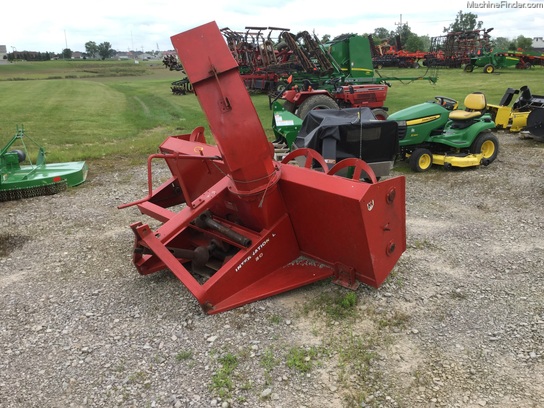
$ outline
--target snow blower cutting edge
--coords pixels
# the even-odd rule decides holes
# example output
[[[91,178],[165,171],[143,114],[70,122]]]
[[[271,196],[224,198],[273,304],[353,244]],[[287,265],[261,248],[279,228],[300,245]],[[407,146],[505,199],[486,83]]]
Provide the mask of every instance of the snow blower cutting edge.
[[[88,168],[85,162],[73,162],[46,164],[45,149],[32,140],[29,136],[25,135],[24,128],[17,126],[17,132],[0,151],[0,202],[53,194],[63,191],[68,187],[79,185],[86,180]],[[29,139],[38,149],[36,163],[32,162],[24,139]]]

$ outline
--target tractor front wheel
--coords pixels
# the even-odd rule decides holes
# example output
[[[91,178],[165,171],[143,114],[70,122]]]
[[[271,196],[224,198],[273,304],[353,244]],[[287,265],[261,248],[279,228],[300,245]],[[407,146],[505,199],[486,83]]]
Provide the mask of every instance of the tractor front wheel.
[[[467,72],[472,72],[474,68],[475,67],[471,64],[466,64],[464,68],[464,71]]]
[[[497,137],[491,132],[481,133],[476,137],[470,148],[470,152],[474,154],[483,154],[483,163],[486,165],[492,163],[496,158],[499,152],[499,142]]]
[[[416,172],[423,172],[428,170],[432,165],[433,160],[431,151],[427,149],[423,148],[417,148],[411,155],[409,159],[409,164],[411,169]]]
[[[484,73],[491,74],[495,71],[495,67],[491,64],[488,64],[484,66]]]
[[[312,110],[317,109],[334,109],[338,110],[339,106],[332,98],[326,95],[313,95],[301,103],[297,111],[297,116],[304,119],[308,113]]]

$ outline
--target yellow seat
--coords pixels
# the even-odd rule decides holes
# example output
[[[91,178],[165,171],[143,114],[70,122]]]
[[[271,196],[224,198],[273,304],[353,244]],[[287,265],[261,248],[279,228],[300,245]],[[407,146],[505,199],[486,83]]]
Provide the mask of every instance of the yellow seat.
[[[484,112],[487,106],[486,99],[484,94],[480,92],[475,92],[468,95],[467,96],[464,101],[465,110],[456,110],[452,111],[449,115],[449,119],[459,121],[463,121],[476,118],[481,116]]]

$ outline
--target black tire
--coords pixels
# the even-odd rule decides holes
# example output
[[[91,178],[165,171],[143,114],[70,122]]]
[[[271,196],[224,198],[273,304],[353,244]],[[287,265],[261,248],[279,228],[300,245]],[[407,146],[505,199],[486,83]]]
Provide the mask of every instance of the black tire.
[[[283,104],[283,108],[287,111],[293,113],[295,113],[296,107],[295,109],[295,105],[293,102],[289,101],[286,100]]]
[[[409,165],[412,170],[416,172],[422,172],[426,171],[430,169],[432,165],[432,153],[430,150],[423,148],[418,148],[412,153],[409,159]]]
[[[490,74],[494,73],[495,69],[495,68],[492,64],[488,64],[484,66],[484,73]]]
[[[388,114],[386,110],[379,108],[374,108],[376,109],[372,109],[372,113],[373,113],[376,119],[381,120],[385,120],[388,118]]]
[[[499,151],[499,142],[497,137],[493,133],[489,132],[479,133],[470,147],[470,152],[474,154],[478,154],[483,153],[484,155],[482,162],[482,164],[487,165],[491,163],[495,160],[498,155]]]
[[[275,83],[275,91],[283,93],[287,88],[288,87],[288,83],[285,81],[279,81]]]
[[[15,149],[15,150],[10,151],[10,153],[14,153],[16,154],[18,159],[18,163],[21,163],[26,160],[26,153],[23,151],[19,149]]]
[[[324,95],[320,94],[311,96],[303,102],[302,102],[297,111],[297,116],[304,119],[308,113],[312,110],[317,109],[334,109],[338,110],[339,106],[331,97]]]
[[[474,66],[471,64],[466,64],[464,68],[464,71],[467,72],[473,72]]]

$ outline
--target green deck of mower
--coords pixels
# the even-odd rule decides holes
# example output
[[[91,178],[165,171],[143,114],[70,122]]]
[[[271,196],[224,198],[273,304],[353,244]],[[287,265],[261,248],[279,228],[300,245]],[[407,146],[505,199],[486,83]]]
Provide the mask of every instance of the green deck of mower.
[[[0,151],[0,202],[53,194],[63,191],[68,187],[77,186],[85,181],[88,173],[88,166],[84,161],[46,164],[45,149],[33,141],[30,137],[25,135],[23,127],[17,127],[17,132]],[[32,161],[24,139],[30,140],[35,146],[37,151],[35,162]]]
[[[395,120],[399,122],[399,128],[405,128],[404,134],[399,141],[401,158],[409,161],[410,168],[414,171],[421,172],[428,170],[433,164],[447,167],[471,167],[489,164],[495,160],[499,151],[499,143],[497,137],[491,132],[496,126],[486,108],[486,100],[484,94],[477,92],[468,95],[464,101],[464,110],[457,109],[458,105],[457,101],[447,97],[437,96],[434,101],[430,101],[407,108],[390,115],[388,120]]]

